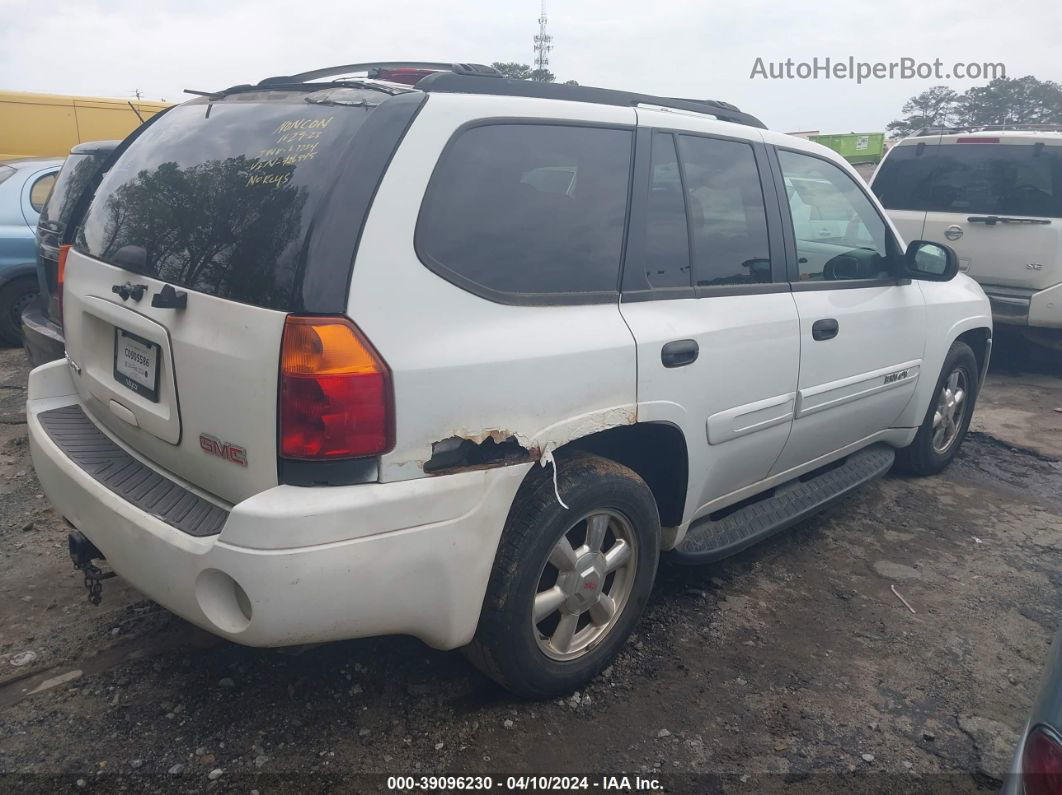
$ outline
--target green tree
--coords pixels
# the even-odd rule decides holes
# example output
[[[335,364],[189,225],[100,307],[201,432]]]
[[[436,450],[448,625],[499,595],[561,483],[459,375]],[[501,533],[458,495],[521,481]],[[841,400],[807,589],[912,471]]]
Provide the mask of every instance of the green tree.
[[[1062,124],[1062,84],[1052,81],[1040,81],[1031,75],[1018,78],[997,78],[982,86],[971,88],[960,94],[945,86],[935,86],[908,100],[901,109],[905,116],[888,124],[887,128],[893,136],[909,135],[925,127],[972,126],[1018,124]]]
[[[910,135],[922,128],[945,126],[954,121],[959,94],[946,86],[934,86],[909,99],[902,107],[903,118],[891,122],[886,126],[891,135],[899,137]]]
[[[495,62],[490,65],[507,78],[551,83],[556,82],[556,76],[549,69],[534,69],[529,65],[516,62]],[[579,85],[575,80],[565,81],[565,85]]]
[[[555,75],[549,69],[533,69],[530,78],[532,81],[541,82],[552,83],[556,81]]]
[[[531,79],[532,70],[529,65],[512,62],[495,62],[490,65],[505,77],[524,80]]]
[[[965,92],[959,100],[957,117],[960,125],[969,126],[1015,123],[1050,124],[1062,123],[1062,85],[1052,81],[1040,81],[1030,75],[1020,78],[998,78],[981,87],[974,87]]]

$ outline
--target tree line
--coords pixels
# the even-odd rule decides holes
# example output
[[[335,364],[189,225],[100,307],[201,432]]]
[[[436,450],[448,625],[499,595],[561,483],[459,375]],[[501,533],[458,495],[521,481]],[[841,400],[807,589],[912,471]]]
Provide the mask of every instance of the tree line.
[[[900,137],[910,135],[924,128],[1019,124],[1062,124],[1062,84],[1050,80],[1042,81],[1030,76],[1018,78],[998,78],[981,87],[974,87],[960,93],[946,86],[934,86],[909,99],[901,109],[903,117],[889,123],[886,128],[892,136]]]
[[[510,78],[550,83],[556,82],[556,77],[549,69],[536,69],[529,65],[516,62],[495,62],[490,65],[505,77]],[[566,80],[564,85],[580,85],[574,80]]]

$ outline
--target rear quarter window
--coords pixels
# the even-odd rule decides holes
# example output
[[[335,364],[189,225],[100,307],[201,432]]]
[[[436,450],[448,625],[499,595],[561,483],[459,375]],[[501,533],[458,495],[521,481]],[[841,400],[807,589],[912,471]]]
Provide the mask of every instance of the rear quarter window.
[[[31,206],[37,213],[41,212],[45,205],[56,181],[56,173],[51,173],[36,179],[31,188],[29,198]]]
[[[472,127],[459,132],[442,154],[426,193],[416,232],[417,250],[423,262],[446,279],[485,297],[503,302],[550,302],[564,296],[572,303],[616,295],[627,210],[633,135],[632,130],[573,125],[500,123]]]
[[[53,189],[44,206],[40,218],[40,224],[57,224],[60,230],[65,229],[70,222],[79,198],[95,179],[107,155],[105,152],[96,154],[73,154],[68,157],[59,173]]]

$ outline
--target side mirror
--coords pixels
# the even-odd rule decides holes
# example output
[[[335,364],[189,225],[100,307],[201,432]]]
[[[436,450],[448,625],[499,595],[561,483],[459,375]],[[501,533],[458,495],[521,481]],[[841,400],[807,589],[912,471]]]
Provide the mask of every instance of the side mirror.
[[[909,278],[930,281],[946,282],[954,278],[958,272],[958,258],[955,252],[950,246],[926,240],[918,240],[910,242],[904,257],[905,273]]]

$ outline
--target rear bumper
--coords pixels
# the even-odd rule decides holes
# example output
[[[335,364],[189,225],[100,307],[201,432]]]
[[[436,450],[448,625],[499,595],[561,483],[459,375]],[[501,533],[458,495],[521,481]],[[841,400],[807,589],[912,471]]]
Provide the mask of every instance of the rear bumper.
[[[982,286],[992,306],[993,318],[996,323],[1048,328],[1062,328],[1062,283],[1041,291],[988,285]]]
[[[48,435],[37,416],[45,411],[78,402],[66,363],[56,361],[31,372],[27,419],[34,466],[45,493],[57,509],[101,550],[115,571],[150,598],[200,627],[239,643],[255,646],[278,646],[387,634],[410,634],[439,649],[465,645],[474,634],[502,528],[527,465],[392,483],[320,488],[276,487],[232,507],[219,535],[196,538],[142,510],[105,487],[71,459]],[[310,544],[336,528],[344,528],[346,537]]]
[[[65,355],[65,343],[61,328],[46,317],[37,300],[24,310],[21,319],[23,346],[31,363],[35,367],[57,359],[62,359]]]

